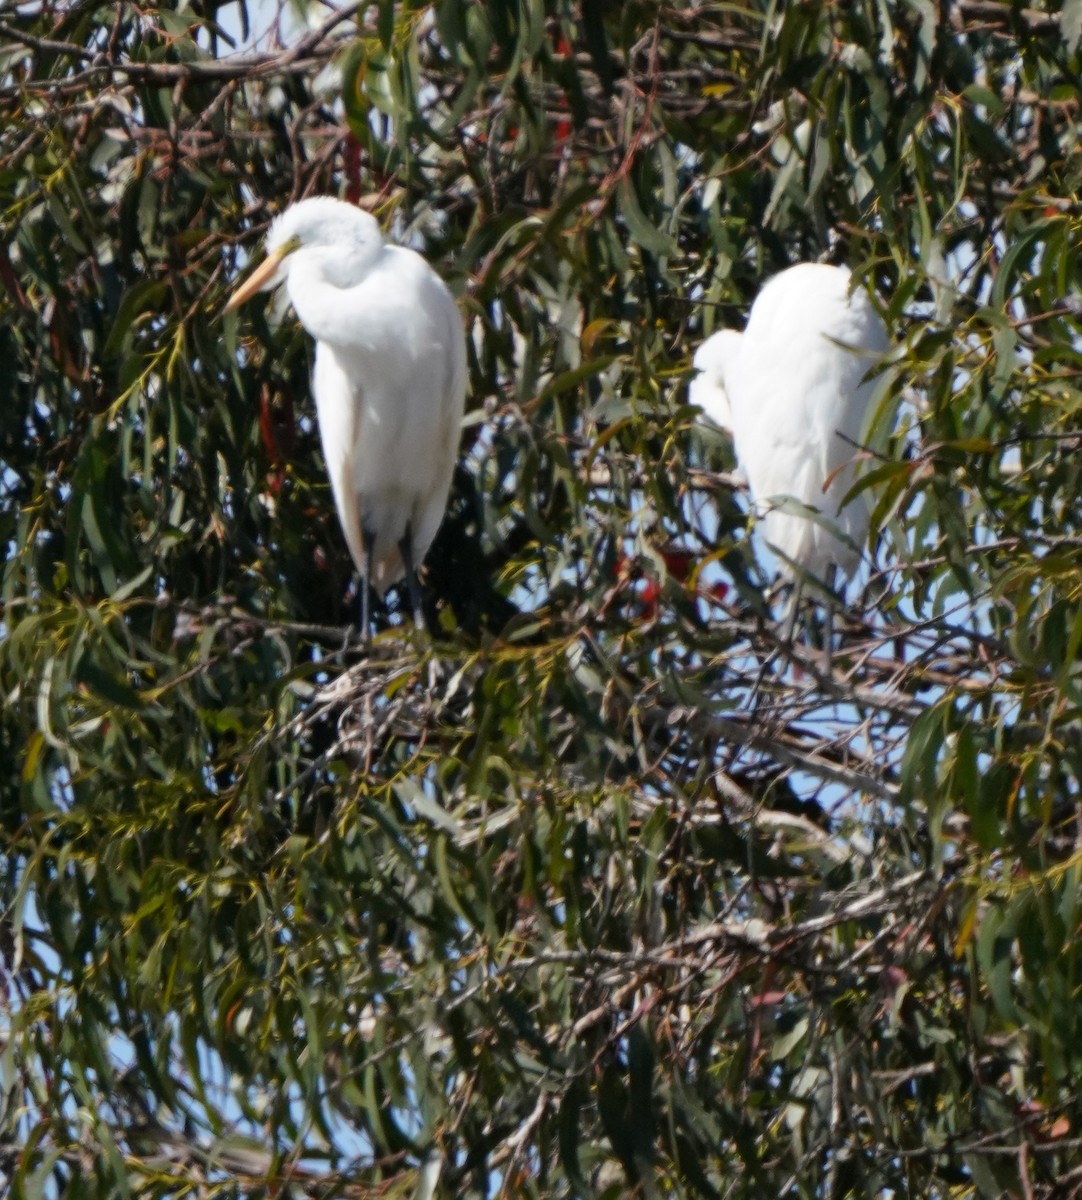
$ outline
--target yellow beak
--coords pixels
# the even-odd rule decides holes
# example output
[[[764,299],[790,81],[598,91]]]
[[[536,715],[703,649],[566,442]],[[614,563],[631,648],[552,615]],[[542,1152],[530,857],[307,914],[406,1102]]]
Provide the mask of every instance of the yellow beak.
[[[287,251],[284,246],[269,255],[255,270],[243,284],[236,289],[225,306],[224,312],[232,311],[271,283]]]

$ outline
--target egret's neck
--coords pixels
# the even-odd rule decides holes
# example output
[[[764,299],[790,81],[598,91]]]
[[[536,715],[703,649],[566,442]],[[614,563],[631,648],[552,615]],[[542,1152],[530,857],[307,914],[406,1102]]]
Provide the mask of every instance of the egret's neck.
[[[290,257],[287,289],[293,306],[306,330],[317,339],[334,343],[348,333],[347,314],[350,306],[343,304],[343,292],[360,284],[375,264],[384,247],[374,246],[301,248]]]

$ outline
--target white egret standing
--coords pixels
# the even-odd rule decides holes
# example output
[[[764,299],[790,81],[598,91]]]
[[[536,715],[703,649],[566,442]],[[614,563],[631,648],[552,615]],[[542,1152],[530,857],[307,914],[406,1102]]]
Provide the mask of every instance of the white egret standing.
[[[778,555],[783,573],[797,584],[792,611],[794,618],[800,585],[809,576],[831,589],[836,569],[848,578],[858,561],[867,535],[868,512],[862,496],[842,504],[855,479],[855,462],[875,384],[865,377],[888,347],[887,333],[866,292],[852,288],[848,269],[809,263],[793,266],[769,280],[755,299],[743,334],[727,330],[716,333],[698,349],[693,361],[700,373],[691,383],[690,398],[716,424],[732,433],[736,456],[747,477],[752,500],[763,519],[765,540]]]
[[[417,625],[424,623],[416,569],[428,551],[443,518],[457,454],[466,388],[466,338],[454,298],[442,280],[416,251],[385,243],[377,221],[367,212],[331,197],[316,197],[293,204],[274,221],[267,236],[267,258],[229,300],[227,312],[258,292],[283,283],[303,327],[316,341],[313,388],[324,455],[337,510],[351,556],[362,578],[362,637],[369,634],[369,585],[382,597],[387,588],[405,576]]]

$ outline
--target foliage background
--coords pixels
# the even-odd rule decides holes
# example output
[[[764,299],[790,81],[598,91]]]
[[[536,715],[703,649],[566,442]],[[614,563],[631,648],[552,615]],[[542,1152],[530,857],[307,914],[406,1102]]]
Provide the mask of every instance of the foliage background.
[[[1079,221],[1080,5],[982,3],[614,4],[599,0],[302,4],[280,38],[252,36],[267,13],[203,0],[181,5],[0,3],[0,530],[2,571],[0,1177],[11,1196],[1066,1197],[1082,1194],[1080,922]],[[349,565],[315,444],[307,342],[290,316],[257,304],[224,318],[220,306],[274,213],[304,194],[363,199],[396,237],[424,249],[458,293],[470,334],[472,398],[452,508],[427,567],[430,640],[405,635],[393,606],[368,657],[345,634],[355,616]],[[875,289],[898,343],[867,452],[873,543],[831,675],[803,645],[747,699],[773,644],[767,563],[750,538],[727,439],[699,425],[685,398],[691,352],[713,328],[739,324],[761,280],[792,261],[845,260]]]

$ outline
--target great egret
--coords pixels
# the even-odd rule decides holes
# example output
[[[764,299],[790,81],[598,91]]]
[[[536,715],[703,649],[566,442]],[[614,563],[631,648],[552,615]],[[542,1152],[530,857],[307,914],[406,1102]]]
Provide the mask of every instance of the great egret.
[[[316,341],[313,388],[323,449],[337,511],[351,556],[362,578],[362,636],[369,633],[369,585],[380,595],[405,576],[416,624],[423,622],[417,571],[442,521],[455,463],[465,400],[467,366],[464,329],[451,291],[416,251],[386,243],[375,218],[354,206],[330,197],[315,197],[291,205],[272,224],[266,240],[267,258],[229,300],[227,312],[260,291],[283,284],[303,327]]]
[[[864,290],[852,287],[849,270],[835,266],[807,263],[790,267],[767,282],[754,301],[743,335],[727,329],[715,334],[699,347],[693,361],[700,374],[691,382],[690,397],[714,423],[731,432],[737,458],[746,475],[753,503],[763,518],[765,540],[778,555],[784,575],[799,584],[809,576],[830,588],[836,568],[847,578],[859,560],[868,529],[868,512],[862,497],[842,506],[855,478],[855,461],[875,384],[865,376],[888,347],[887,331]]]
[[[785,574],[808,574],[822,581],[832,564],[848,575],[856,564],[867,529],[867,509],[858,501],[841,506],[854,480],[854,462],[875,384],[864,377],[888,346],[887,333],[866,292],[851,289],[848,270],[823,264],[799,264],[772,278],[755,298],[744,333],[720,330],[699,347],[693,361],[700,374],[691,383],[690,398],[717,425],[731,433],[738,460],[747,477],[752,498],[764,515],[765,539],[780,556]]]

